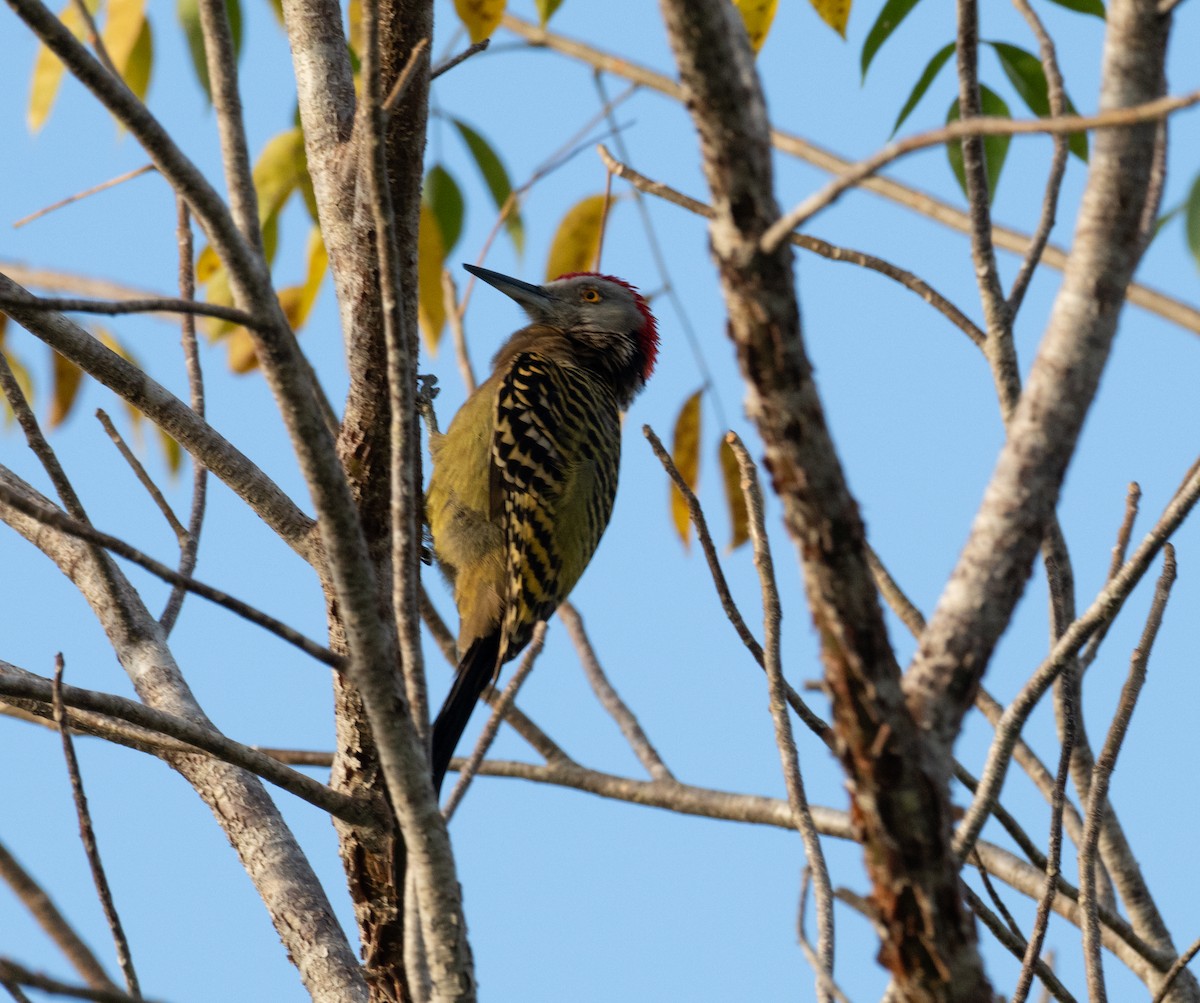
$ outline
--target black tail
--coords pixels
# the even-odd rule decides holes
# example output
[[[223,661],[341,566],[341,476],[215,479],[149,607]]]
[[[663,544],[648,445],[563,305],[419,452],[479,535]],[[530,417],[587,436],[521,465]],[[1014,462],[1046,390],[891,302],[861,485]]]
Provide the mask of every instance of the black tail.
[[[431,759],[433,784],[436,792],[440,793],[442,783],[457,745],[479,698],[494,676],[499,652],[499,630],[472,643],[460,662],[452,688],[433,725]]]

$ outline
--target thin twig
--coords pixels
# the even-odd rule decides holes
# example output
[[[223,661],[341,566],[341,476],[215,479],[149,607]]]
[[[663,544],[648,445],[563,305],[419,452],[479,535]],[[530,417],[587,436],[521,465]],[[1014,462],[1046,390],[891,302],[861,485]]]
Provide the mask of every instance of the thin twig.
[[[983,922],[1002,945],[1016,957],[1020,958],[1024,950],[1024,943],[1012,934],[1004,924],[987,906],[974,891],[966,886],[965,891],[969,906]],[[1076,1003],[1075,999],[1043,961],[1038,959],[1036,965],[1036,973],[1043,984],[1061,1003]]]
[[[1076,724],[1079,709],[1077,688],[1069,685],[1064,687],[1066,697],[1062,703],[1062,746],[1051,799],[1051,821],[1045,865],[1045,881],[1043,891],[1039,898],[1033,931],[1027,941],[1021,969],[1010,1003],[1024,1003],[1031,988],[1034,971],[1041,955],[1050,915],[1060,876],[1064,811],[1066,804],[1066,789],[1070,773],[1070,765],[1075,746],[1077,729]]]
[[[956,306],[926,282],[914,274],[892,263],[861,251],[836,245],[810,235],[793,232],[788,239],[796,246],[833,261],[854,264],[882,274],[913,292],[948,319],[979,347],[983,347],[986,338],[983,332]],[[608,169],[631,185],[635,191],[655,196],[703,217],[711,218],[711,207],[664,184],[648,178],[621,161],[616,160],[602,144],[598,149],[599,154]],[[702,373],[707,373],[706,367],[701,367]]]
[[[739,437],[729,431],[724,440],[733,449],[741,474],[741,488],[747,503],[750,536],[754,551],[754,561],[761,585],[764,619],[764,665],[768,682],[769,704],[786,787],[798,830],[803,841],[813,882],[817,910],[819,967],[832,979],[834,968],[833,896],[827,866],[809,807],[799,763],[799,758],[787,710],[780,647],[780,632],[782,613],[765,525],[762,493],[758,482],[756,466]],[[818,980],[818,998],[824,1003],[831,998],[827,989]]]
[[[20,985],[38,989],[49,994],[90,1001],[94,1003],[132,1003],[136,999],[141,999],[116,990],[105,990],[75,986],[33,971],[6,957],[0,957],[0,983]]]
[[[1200,938],[1198,938],[1178,958],[1167,972],[1152,999],[1150,1003],[1162,1003],[1174,982],[1200,950]]]
[[[589,682],[600,703],[617,724],[641,764],[654,779],[673,780],[673,775],[645,733],[636,717],[612,685],[600,664],[585,628],[582,616],[570,602],[564,602],[557,608],[557,616],[567,630]]]
[[[1013,748],[1030,713],[1062,670],[1066,663],[1101,625],[1112,621],[1154,557],[1200,498],[1200,464],[1192,466],[1191,475],[1165,509],[1155,525],[1117,575],[1106,584],[1086,612],[1072,623],[1015,699],[1011,701],[998,723],[977,794],[956,832],[955,849],[961,856],[968,852],[988,815],[988,806],[995,801],[1007,770]]]
[[[55,943],[80,976],[92,989],[120,991],[91,950],[59,910],[48,894],[14,857],[4,845],[0,842],[0,877],[9,887],[18,900],[27,908],[40,927]]]
[[[14,229],[22,227],[57,210],[73,203],[156,170],[153,164],[147,164],[60,200],[15,221],[12,225]]]
[[[180,522],[161,491],[147,473],[143,465],[133,453],[116,428],[108,414],[102,409],[97,409],[96,416],[107,434],[161,512],[175,535],[181,548],[187,543],[187,530]]]
[[[684,96],[680,84],[670,77],[506,13],[501,24],[533,45],[545,47],[681,102]],[[969,232],[970,224],[967,214],[957,207],[885,176],[866,178],[860,187],[912,210],[938,224],[963,233]],[[1200,333],[1200,309],[1142,284],[1130,283],[1127,290],[1128,301],[1154,313],[1194,333]],[[792,133],[773,128],[769,136],[774,148],[832,174],[852,169],[854,165],[841,157]],[[996,226],[991,237],[997,247],[1018,254],[1024,254],[1029,246],[1029,236],[1008,227]],[[1044,265],[1062,272],[1069,258],[1065,249],[1053,244],[1046,247],[1041,260]]]
[[[99,61],[112,76],[116,82],[124,86],[124,81],[113,61],[104,42],[93,15],[85,0],[71,0],[73,6],[83,22],[85,28],[87,41],[91,44]]]
[[[415,73],[420,57],[425,53],[429,46],[428,38],[423,38],[414,45],[404,66],[397,77],[387,97],[383,102],[382,109],[385,116],[391,115],[402,100]]]
[[[763,649],[751,633],[733,599],[723,572],[700,504],[694,493],[680,474],[669,454],[656,434],[648,425],[643,425],[643,432],[656,456],[684,498],[693,524],[707,561],[722,608],[745,646],[760,666],[765,668]],[[799,694],[785,681],[785,693],[787,702],[811,731],[829,747],[833,745],[833,733],[827,724],[811,710]]]
[[[1175,549],[1169,543],[1164,545],[1163,567],[1143,632],[1132,658],[1128,677],[1122,689],[1118,707],[1093,771],[1087,807],[1083,844],[1079,856],[1080,886],[1080,908],[1083,915],[1082,934],[1089,998],[1096,1003],[1104,1003],[1107,999],[1100,956],[1100,942],[1095,875],[1097,847],[1104,818],[1109,782],[1141,689],[1145,681],[1148,661],[1176,575]]]
[[[1069,153],[1069,137],[1061,134],[1053,137],[1053,153],[1045,190],[1040,218],[1006,301],[1010,320],[1017,315],[1030,282],[1040,260],[1056,220],[1057,206]],[[1013,0],[1014,5],[1023,16],[1038,42],[1039,56],[1047,83],[1049,113],[1054,118],[1066,112],[1066,98],[1064,85],[1053,41],[1039,17],[1027,0]]]
[[[1174,97],[1168,96],[1132,106],[1112,109],[1093,116],[1071,115],[1038,119],[964,118],[942,127],[914,135],[890,144],[871,156],[854,164],[813,195],[785,214],[763,234],[759,248],[768,255],[788,238],[789,233],[835,202],[846,191],[858,185],[892,162],[913,152],[972,136],[1055,135],[1104,128],[1116,128],[1159,120],[1200,103],[1200,90]]]
[[[191,577],[196,567],[200,535],[202,530],[207,500],[208,470],[202,463],[193,462],[193,492],[186,537],[183,543],[177,570],[182,576]],[[181,341],[188,380],[191,408],[199,416],[204,418],[206,407],[203,373],[199,355],[194,316],[184,315],[181,319]],[[189,211],[185,199],[177,197],[178,280],[180,295],[185,299],[195,298],[194,248]],[[159,620],[165,635],[170,634],[179,615],[187,590],[180,585],[174,585]]]
[[[44,504],[32,500],[17,492],[8,484],[0,483],[0,502],[13,507],[25,515],[66,534],[107,550],[136,564],[170,584],[181,586],[267,630],[318,660],[335,668],[341,667],[343,659],[328,649],[265,613],[219,590],[181,574],[147,555],[120,539],[99,531]]]
[[[519,690],[527,679],[544,647],[546,623],[542,621],[535,626],[533,635],[517,670],[499,697],[492,705],[493,711],[485,725],[471,753],[459,770],[459,777],[442,810],[443,817],[449,822],[478,771],[479,767],[498,734],[500,726],[512,705]]]
[[[54,720],[59,729],[79,825],[81,839],[99,899],[111,932],[118,961],[129,995],[141,999],[141,993],[127,938],[117,910],[100,856],[77,758],[67,722],[67,718],[62,689],[64,662],[62,653],[55,655],[55,667],[52,692]]]
[[[231,322],[252,329],[261,326],[261,321],[242,310],[210,303],[166,297],[152,297],[123,300],[102,300],[79,298],[57,298],[26,296],[0,296],[0,307],[20,307],[26,309],[69,313],[74,312],[111,316],[142,313],[168,313],[204,316]]]
[[[467,348],[465,333],[463,312],[459,309],[456,287],[451,272],[445,268],[442,273],[442,286],[447,320],[450,327],[457,365],[466,391],[468,395],[476,389],[477,383]]]
[[[188,753],[203,753],[246,770],[333,815],[361,825],[373,822],[369,809],[347,795],[334,791],[310,777],[286,767],[275,758],[226,737],[212,728],[116,695],[68,686],[62,686],[62,701],[67,707],[129,723],[151,734],[142,736],[143,740],[165,735],[158,751],[177,755],[180,743],[186,743]],[[30,701],[52,714],[53,681],[0,661],[0,698]]]
[[[451,70],[469,58],[486,50],[491,43],[491,38],[486,38],[478,42],[474,43],[462,52],[446,59],[433,68],[430,75],[431,82],[445,73]]]

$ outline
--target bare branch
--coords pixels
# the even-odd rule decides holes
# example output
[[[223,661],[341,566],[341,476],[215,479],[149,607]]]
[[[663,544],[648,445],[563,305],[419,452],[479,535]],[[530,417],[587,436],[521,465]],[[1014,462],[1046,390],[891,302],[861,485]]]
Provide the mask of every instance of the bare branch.
[[[61,208],[156,170],[152,164],[147,164],[60,200],[15,221],[12,225],[14,229],[20,228]]]
[[[561,604],[556,611],[571,639],[588,680],[600,703],[617,724],[641,764],[654,779],[673,780],[673,775],[645,733],[636,717],[612,685],[600,664],[586,631],[582,617],[576,608],[568,601]]]
[[[102,409],[97,409],[96,416],[107,434],[166,520],[181,547],[187,543],[187,529],[181,524],[160,490],[147,473],[143,465],[134,454],[113,424],[107,413]]]
[[[1174,548],[1169,543],[1164,545],[1163,568],[1141,638],[1132,658],[1128,677],[1122,689],[1118,707],[1094,770],[1088,798],[1084,836],[1079,858],[1080,882],[1080,907],[1084,917],[1082,929],[1089,998],[1097,1003],[1104,1003],[1107,999],[1100,957],[1100,943],[1095,874],[1097,845],[1104,820],[1109,781],[1146,675],[1148,661],[1176,575]]]
[[[24,485],[6,468],[0,465],[0,502],[44,525],[109,551],[134,563],[169,583],[180,586],[231,611],[293,645],[319,661],[334,667],[343,667],[342,658],[267,614],[217,589],[182,575],[119,539],[94,529],[31,497],[20,488]]]
[[[493,711],[485,725],[473,750],[460,770],[458,779],[441,811],[448,824],[464,796],[480,765],[494,741],[500,727],[518,692],[530,674],[544,646],[546,625],[543,620],[537,624],[517,670],[493,706]]]
[[[74,986],[35,972],[8,958],[0,957],[0,982],[10,986],[15,985],[38,989],[49,994],[90,1001],[94,1003],[133,1003],[142,999],[119,991]]]
[[[807,234],[792,232],[789,239],[792,244],[831,260],[855,264],[891,278],[920,297],[954,324],[978,346],[984,347],[985,334],[952,303],[927,283],[914,274],[880,258],[860,251],[835,245]],[[629,183],[638,191],[655,196],[701,216],[712,218],[712,208],[660,182],[651,180],[627,165],[614,159],[602,144],[598,149],[602,160],[611,172]]]
[[[0,307],[7,311],[15,307],[38,311],[75,312],[112,316],[142,313],[168,313],[211,317],[249,328],[260,327],[261,321],[243,310],[219,305],[177,298],[157,297],[109,301],[77,298],[53,298],[0,294]]]
[[[555,33],[506,13],[502,25],[534,46],[542,46],[682,102],[683,94],[680,85],[669,77],[576,40]],[[860,187],[907,207],[940,224],[964,233],[970,230],[969,216],[956,206],[886,177],[868,177]],[[1200,309],[1149,287],[1132,282],[1127,289],[1129,302],[1155,313],[1195,333],[1200,333]],[[797,135],[772,128],[770,138],[775,148],[830,173],[839,174],[852,168],[853,163]],[[998,226],[993,229],[992,240],[998,248],[1022,255],[1027,253],[1031,240],[1029,236],[1013,229]],[[1042,255],[1042,264],[1062,271],[1069,257],[1063,248],[1048,243]]]
[[[108,880],[101,860],[77,758],[69,730],[66,725],[66,715],[62,692],[63,658],[60,652],[56,655],[52,694],[53,718],[59,730],[79,826],[81,839],[98,896],[113,939],[117,957],[129,995],[141,999],[141,993],[127,938],[115,906]]]
[[[48,894],[14,857],[4,845],[0,843],[0,878],[6,883],[17,898],[27,908],[43,931],[51,938],[78,973],[92,989],[120,992],[93,953],[58,909]]]
[[[827,866],[809,807],[792,730],[785,703],[785,688],[780,649],[780,633],[782,614],[765,525],[762,496],[755,465],[744,445],[734,432],[728,432],[725,440],[733,450],[741,473],[741,488],[746,499],[755,566],[761,583],[764,621],[764,662],[770,699],[769,704],[789,802],[795,817],[795,823],[804,844],[813,883],[818,916],[818,970],[824,972],[832,979],[834,967],[833,897]],[[828,1001],[832,996],[818,979],[818,1000]]]

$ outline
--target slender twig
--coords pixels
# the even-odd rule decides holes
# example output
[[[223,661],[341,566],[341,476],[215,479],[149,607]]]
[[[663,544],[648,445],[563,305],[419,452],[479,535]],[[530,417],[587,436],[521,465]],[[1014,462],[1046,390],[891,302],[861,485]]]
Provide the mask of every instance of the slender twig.
[[[71,0],[72,5],[82,20],[85,29],[87,41],[91,44],[99,61],[113,77],[115,81],[123,84],[124,82],[107,49],[93,15],[85,0]]]
[[[617,724],[641,764],[654,779],[673,779],[673,775],[643,730],[637,718],[612,685],[602,667],[585,629],[582,616],[570,602],[564,602],[557,608],[557,616],[567,630],[589,682],[600,703]]]
[[[968,852],[988,814],[988,806],[995,801],[1007,770],[1014,746],[1029,715],[1066,663],[1101,625],[1112,621],[1165,542],[1188,514],[1200,496],[1200,464],[1191,470],[1191,476],[1168,505],[1158,521],[1117,575],[1108,582],[1084,614],[1072,623],[1055,645],[1050,655],[1039,667],[1014,700],[1008,705],[998,724],[977,794],[959,827],[955,837],[955,848],[960,856]]]
[[[1152,999],[1149,1003],[1162,1003],[1174,982],[1200,950],[1200,938],[1198,938],[1178,958],[1167,972]]]
[[[442,273],[442,286],[447,320],[450,327],[457,365],[467,394],[471,393],[476,389],[477,383],[467,348],[463,313],[459,308],[456,289],[453,277],[449,270],[444,269]]]
[[[802,874],[797,923],[798,939],[804,954],[818,981],[818,988],[838,1003],[851,1003],[825,969],[816,951],[807,938],[805,914],[809,887],[811,880],[811,871],[806,867]]]
[[[667,255],[664,251],[643,193],[635,183],[632,188],[647,247],[655,264],[663,293],[670,302],[704,385],[708,388],[718,422],[721,427],[729,427],[718,388],[718,381],[714,379],[699,336],[681,295],[673,279]],[[628,163],[630,156],[624,138],[619,130],[612,109],[616,106],[608,94],[602,71],[598,67],[593,74],[593,80],[603,108],[608,109],[607,118],[613,133],[612,141],[622,161]],[[607,171],[606,190],[616,169],[615,162],[602,143],[598,149]],[[634,82],[628,92],[634,92],[639,85]]]
[[[62,700],[66,706],[129,723],[152,734],[167,737],[162,750],[174,754],[179,751],[178,743],[186,743],[189,752],[199,751],[252,772],[273,784],[333,815],[360,824],[367,824],[373,821],[370,811],[357,801],[283,765],[279,760],[226,737],[212,728],[119,696],[63,685]],[[0,661],[0,698],[32,701],[44,708],[50,708],[53,701],[53,681]]]
[[[431,81],[451,70],[469,58],[486,50],[492,41],[489,37],[474,43],[462,52],[446,59],[432,69],[430,75]]]
[[[318,660],[336,668],[342,666],[343,658],[265,613],[217,589],[183,575],[152,558],[120,539],[99,531],[44,504],[33,500],[14,490],[10,484],[0,482],[0,501],[47,526],[111,552],[136,564],[170,584],[181,586],[267,630]]]
[[[708,564],[723,610],[746,647],[759,665],[765,668],[763,649],[751,633],[732,598],[699,502],[694,493],[680,474],[671,457],[656,434],[648,425],[643,425],[643,432],[656,456],[684,498],[693,524]],[[834,735],[828,725],[811,710],[800,695],[785,681],[785,697],[788,703],[810,730],[831,749]]]
[[[974,862],[981,881],[988,896],[1000,916],[1016,940],[1024,943],[1026,939],[1015,918],[1001,897],[989,875],[981,857],[973,851]]]
[[[393,113],[402,100],[415,73],[421,56],[425,53],[429,46],[429,40],[425,38],[420,40],[414,45],[404,66],[398,75],[388,95],[381,106],[385,117]]]
[[[967,887],[965,893],[971,908],[1003,946],[1019,959],[1024,951],[1024,942],[1015,936],[987,906],[974,891]],[[1036,963],[1036,973],[1043,984],[1061,1003],[1076,1003],[1075,999],[1040,957]]]
[[[22,227],[59,209],[155,170],[154,164],[147,164],[60,200],[15,221],[12,225],[14,229]]]
[[[684,100],[680,83],[670,77],[508,14],[504,14],[502,25],[532,45],[545,47],[678,101]],[[884,176],[874,176],[862,182],[861,187],[910,209],[939,224],[964,233],[970,232],[969,216],[956,206]],[[1127,289],[1127,300],[1195,333],[1200,333],[1200,309],[1144,285],[1132,282]],[[807,162],[826,172],[838,174],[854,167],[851,162],[792,133],[773,128],[770,134],[772,145],[781,152]],[[997,247],[1018,254],[1025,254],[1030,242],[1030,236],[1007,227],[995,226],[992,238]],[[1041,263],[1061,272],[1068,261],[1067,251],[1053,244],[1046,246]]]
[[[1076,720],[1080,709],[1077,698],[1078,690],[1072,686],[1065,686],[1066,695],[1062,703],[1062,746],[1051,798],[1051,821],[1045,865],[1045,881],[1043,891],[1039,898],[1033,931],[1027,942],[1020,973],[1010,1003],[1024,1003],[1031,988],[1033,975],[1041,955],[1050,915],[1060,876],[1063,824],[1066,801],[1066,789],[1070,774],[1070,767],[1076,739]]]
[[[891,278],[920,297],[954,324],[978,346],[982,347],[986,339],[984,333],[952,303],[918,276],[887,261],[860,251],[839,246],[806,234],[792,233],[788,239],[795,245],[833,261],[856,264]],[[617,176],[629,182],[635,191],[655,196],[703,217],[711,219],[711,207],[664,184],[648,178],[621,161],[616,160],[602,144],[597,150],[606,167]]]
[[[1039,221],[1006,300],[1010,320],[1018,313],[1029,284],[1038,265],[1056,220],[1057,206],[1069,153],[1069,137],[1060,134],[1053,137],[1053,151]],[[1057,118],[1066,112],[1066,94],[1054,43],[1039,17],[1027,0],[1013,0],[1014,5],[1022,15],[1038,42],[1039,56],[1047,83],[1049,116]]]
[[[23,296],[0,296],[0,307],[19,307],[27,309],[70,313],[75,312],[111,316],[141,313],[169,313],[205,316],[223,320],[250,328],[260,327],[262,322],[241,309],[214,304],[169,297],[152,297],[123,300],[99,300],[79,298],[58,298]]]
[[[1159,120],[1200,103],[1200,90],[1177,96],[1169,96],[1122,108],[1116,108],[1090,116],[1070,115],[1038,119],[964,118],[942,127],[914,135],[890,144],[875,154],[854,164],[813,195],[785,214],[763,234],[759,245],[763,253],[770,253],[788,238],[789,233],[835,202],[843,194],[894,161],[911,153],[971,136],[1054,135],[1106,128],[1116,128]]]
[[[216,115],[223,169],[233,221],[254,253],[262,255],[264,246],[258,211],[258,202],[247,141],[238,81],[238,65],[229,13],[224,0],[199,0],[198,5],[213,107]]]
[[[203,525],[207,500],[208,471],[203,464],[193,463],[193,481],[192,500],[186,537],[182,545],[177,572],[190,578],[196,568],[200,535]],[[186,315],[181,318],[181,340],[188,382],[192,410],[202,418],[205,414],[205,392],[194,318]],[[194,249],[189,210],[184,199],[177,197],[178,284],[181,296],[187,300],[195,297]],[[165,635],[170,634],[179,615],[187,590],[174,584],[159,621]]]
[[[94,954],[59,910],[48,894],[14,857],[4,845],[0,842],[0,876],[16,897],[29,911],[43,931],[52,939],[80,976],[93,989],[119,991]]]
[[[1118,707],[1093,772],[1088,799],[1083,843],[1079,855],[1080,887],[1080,908],[1083,915],[1082,934],[1089,998],[1097,1003],[1104,1003],[1107,999],[1101,962],[1095,874],[1097,846],[1103,825],[1109,782],[1141,689],[1145,681],[1148,661],[1176,575],[1174,548],[1170,543],[1164,545],[1163,567],[1143,632],[1132,658],[1128,677],[1122,689]]]
[[[528,647],[517,670],[493,706],[493,711],[485,725],[471,754],[459,770],[459,777],[442,810],[443,817],[449,822],[478,771],[479,767],[498,734],[500,726],[520,689],[529,676],[544,645],[546,625],[543,620],[536,625]]]
[[[824,855],[808,804],[790,719],[787,712],[780,646],[780,630],[782,613],[765,525],[763,499],[755,465],[743,443],[735,433],[728,432],[724,440],[733,449],[741,474],[741,489],[746,499],[755,566],[760,580],[764,615],[764,667],[768,682],[769,704],[788,797],[806,853],[812,877],[817,910],[819,967],[832,979],[834,967],[834,938],[832,890]],[[826,1002],[831,996],[818,981],[818,998]]]
[[[20,985],[38,989],[49,994],[90,1001],[94,1003],[130,1003],[143,999],[115,990],[105,990],[75,986],[33,971],[6,957],[0,957],[0,982],[10,985]]]
[[[101,860],[77,758],[67,722],[67,717],[62,693],[64,664],[63,656],[59,653],[55,657],[55,667],[52,690],[53,712],[55,722],[59,729],[79,825],[81,838],[98,896],[112,936],[117,957],[129,995],[140,999],[141,993],[127,938],[113,899],[111,889]]]
[[[96,416],[107,434],[165,518],[181,547],[185,545],[187,540],[187,530],[180,522],[164,496],[117,430],[108,414],[102,409],[97,409]]]
[[[982,135],[971,134],[963,137],[960,145],[962,169],[967,194],[971,253],[987,334],[984,348],[1001,400],[1002,413],[1007,423],[1019,395],[1019,378],[1012,336],[1011,317],[1000,280],[993,241],[990,205],[992,179],[988,179]],[[978,0],[956,0],[957,25],[955,42],[958,84],[958,102],[962,119],[975,119],[982,113],[978,71]]]

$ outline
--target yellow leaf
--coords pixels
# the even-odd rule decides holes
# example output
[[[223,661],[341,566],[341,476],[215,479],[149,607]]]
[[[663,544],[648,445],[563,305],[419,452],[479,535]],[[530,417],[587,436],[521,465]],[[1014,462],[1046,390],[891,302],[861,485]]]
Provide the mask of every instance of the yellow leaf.
[[[498,25],[505,10],[506,4],[505,0],[455,0],[455,7],[459,17],[468,30],[472,43],[476,43],[490,36]]]
[[[445,323],[445,303],[441,277],[445,259],[445,252],[440,228],[430,208],[423,202],[420,208],[418,243],[418,320],[424,340],[429,351],[435,354]]]
[[[741,474],[735,453],[727,440],[722,438],[719,449],[719,457],[731,526],[731,535],[728,547],[729,551],[734,551],[749,540],[748,512],[744,493],[741,487]]]
[[[252,337],[246,328],[240,326],[233,329],[226,339],[228,355],[228,363],[232,372],[239,374],[246,374],[258,367],[258,360]]]
[[[196,259],[195,268],[195,276],[198,283],[207,283],[221,266],[219,257],[211,245],[206,245]]]
[[[550,281],[564,274],[594,270],[600,243],[604,219],[605,195],[594,195],[581,200],[566,213],[559,225],[551,244],[546,271],[546,279]]]
[[[72,362],[56,352],[53,356],[53,394],[47,422],[52,429],[58,426],[68,417],[77,396],[82,376],[82,370]]]
[[[107,16],[102,35],[105,47],[115,67],[134,93],[143,98],[149,78],[150,36],[145,14],[145,0],[109,0],[107,7]]]
[[[38,132],[45,123],[52,109],[65,68],[60,60],[43,44],[38,47],[31,82],[28,124],[32,132]],[[73,2],[68,2],[59,16],[62,23],[77,38],[83,37],[84,25],[81,14]],[[94,10],[94,4],[89,4],[89,8]]]
[[[683,480],[694,492],[698,478],[702,387],[687,399],[681,409],[675,423],[672,448],[672,459]],[[686,546],[690,541],[691,524],[687,504],[682,493],[672,482],[671,489],[671,511],[676,530]]]
[[[362,15],[362,5],[361,0],[349,0],[347,7],[347,41],[352,51],[361,59]]]
[[[851,7],[851,0],[810,0],[811,4],[822,20],[844,38]]]
[[[306,161],[302,131],[297,127],[274,136],[266,143],[253,169],[253,180],[257,195],[260,223],[277,214],[287,199],[299,184],[302,176],[307,173]]]
[[[178,442],[168,433],[156,425],[157,431],[169,472],[173,475],[178,474],[182,464],[182,450]]]
[[[770,29],[777,10],[778,0],[733,0],[742,18],[752,49],[756,54],[760,51]],[[829,0],[812,0],[818,8]],[[847,11],[850,3],[845,0]]]
[[[317,296],[328,267],[328,255],[319,230],[315,226],[310,233],[308,248],[308,266],[305,282],[301,285],[285,288],[279,292],[278,298],[290,325],[296,332],[306,323]]]

